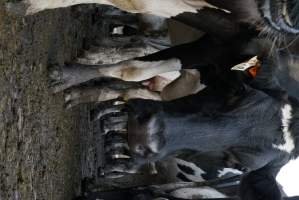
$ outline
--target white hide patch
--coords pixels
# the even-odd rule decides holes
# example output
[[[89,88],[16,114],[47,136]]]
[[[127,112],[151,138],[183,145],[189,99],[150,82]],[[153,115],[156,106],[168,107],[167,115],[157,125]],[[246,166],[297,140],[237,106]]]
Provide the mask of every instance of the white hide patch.
[[[163,17],[167,18],[175,16],[185,12],[189,12],[196,13],[198,9],[199,10],[205,7],[216,8],[218,8],[210,4],[203,0],[162,0],[164,1],[158,0],[143,0],[144,7],[143,8],[145,12],[143,13],[146,13]]]
[[[177,71],[181,70],[182,66],[182,65],[179,59],[173,58],[172,59],[157,61],[143,61],[133,60],[125,61],[105,67],[99,69],[98,71],[100,75],[111,77],[119,78],[125,81],[143,81],[151,78],[157,75],[168,72],[173,71]]]
[[[62,7],[67,7],[79,4],[92,4],[90,3],[111,5],[125,11],[135,13],[145,13],[155,15],[162,17],[170,17],[175,16],[184,12],[191,12],[195,13],[199,10],[203,8],[203,7],[218,8],[210,4],[203,0],[129,0],[131,1],[125,0],[48,0],[50,1],[42,0],[25,0],[25,2],[29,7],[26,14],[32,14],[44,10],[48,9],[52,9]]]
[[[281,120],[282,122],[282,127],[283,137],[285,142],[282,144],[278,144],[280,145],[273,144],[273,147],[285,152],[290,153],[294,150],[295,146],[294,139],[291,134],[290,127],[290,125],[292,117],[292,109],[291,105],[287,104],[286,104],[281,108],[282,116]]]
[[[206,173],[207,172],[205,172],[200,168],[193,163],[185,161],[181,159],[175,158],[176,165],[177,164],[179,164],[187,167],[192,169],[194,172],[193,176],[192,174],[189,174],[182,171],[178,168],[177,167],[178,172],[182,173],[185,177],[194,182],[201,182],[206,180],[201,176]]]
[[[238,175],[243,174],[243,172],[239,170],[231,168],[223,168],[222,170],[218,170],[218,174],[217,177],[219,178],[224,176],[229,173],[234,173],[232,174]]]
[[[197,188],[184,188],[176,190],[172,192],[171,191],[171,195],[177,198],[187,199],[191,199],[208,198],[223,198],[227,197],[227,196],[214,189],[210,187],[199,187]]]
[[[277,176],[276,179],[282,186],[285,193],[289,196],[294,196],[299,195],[298,185],[299,175],[299,170],[298,172],[299,166],[299,156],[298,158],[294,160],[290,160],[287,164],[282,167]]]
[[[160,74],[158,75],[164,78],[172,81],[178,78],[181,74],[179,71],[171,71],[173,72],[168,72]]]
[[[115,36],[115,34],[119,35],[123,35],[124,33],[124,26],[120,26],[113,28],[112,34],[114,34]]]

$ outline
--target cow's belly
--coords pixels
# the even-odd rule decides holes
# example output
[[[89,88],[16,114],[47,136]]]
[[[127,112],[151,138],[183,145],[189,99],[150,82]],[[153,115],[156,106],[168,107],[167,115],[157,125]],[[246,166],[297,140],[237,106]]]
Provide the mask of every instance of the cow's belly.
[[[43,10],[56,8],[67,7],[79,4],[93,4],[91,3],[100,4],[111,5],[120,9],[126,11],[134,13],[144,13],[151,14],[163,17],[170,17],[175,16],[184,12],[191,12],[195,13],[196,12],[204,7],[217,8],[203,0],[162,0],[164,1],[158,0],[53,0],[49,1],[39,0],[26,0],[25,2],[29,7],[26,13],[28,14],[32,14]]]

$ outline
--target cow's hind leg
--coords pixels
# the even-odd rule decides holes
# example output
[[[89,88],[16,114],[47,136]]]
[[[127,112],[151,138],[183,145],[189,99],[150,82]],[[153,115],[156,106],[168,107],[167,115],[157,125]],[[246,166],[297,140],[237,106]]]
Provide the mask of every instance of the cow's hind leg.
[[[59,92],[64,90],[68,88],[88,81],[95,78],[106,77],[112,77],[121,79],[127,81],[134,81],[136,82],[145,80],[153,77],[159,74],[171,71],[178,71],[182,68],[180,61],[175,58],[171,58],[166,60],[152,61],[143,61],[136,59],[124,61],[115,64],[99,65],[88,65],[76,64],[65,66],[60,70],[54,70],[50,72],[50,76],[54,92]]]
[[[65,91],[65,96],[66,108],[70,108],[79,104],[86,103],[93,103],[102,102],[115,99],[121,99],[125,101],[134,98],[150,99],[157,100],[161,100],[159,93],[151,91],[147,88],[139,83],[133,82],[126,82],[121,80],[115,79],[111,79],[107,81],[100,81],[99,83],[91,84],[87,84],[73,87]]]
[[[54,87],[54,92],[58,92],[70,87],[90,80],[94,78],[107,77],[112,77],[124,80],[125,81],[132,81],[137,82],[145,80],[166,72],[175,71],[180,71],[183,67],[191,69],[193,65],[198,65],[200,66],[207,65],[207,55],[211,55],[208,48],[211,44],[203,38],[203,40],[198,41],[173,47],[145,56],[122,61],[114,64],[92,65],[74,64],[62,67],[61,71],[55,70],[50,73],[50,76],[55,84]]]

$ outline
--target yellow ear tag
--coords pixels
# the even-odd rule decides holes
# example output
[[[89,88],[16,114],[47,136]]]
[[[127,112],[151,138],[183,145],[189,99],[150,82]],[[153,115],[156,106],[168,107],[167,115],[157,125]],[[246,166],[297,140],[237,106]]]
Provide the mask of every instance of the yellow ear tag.
[[[258,61],[257,56],[252,57],[254,58],[249,59],[249,60],[242,63],[238,64],[231,68],[231,70],[235,70],[244,71],[250,68],[251,67],[255,67],[253,66],[259,65],[259,59]]]

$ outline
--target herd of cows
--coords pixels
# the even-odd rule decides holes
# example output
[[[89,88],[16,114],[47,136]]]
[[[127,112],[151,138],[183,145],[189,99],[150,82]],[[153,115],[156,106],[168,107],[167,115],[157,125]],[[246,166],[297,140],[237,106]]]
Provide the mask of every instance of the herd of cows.
[[[159,164],[164,169],[163,176],[169,176],[170,183],[159,185],[150,185],[105,192],[88,192],[79,198],[112,200],[137,199],[173,200],[188,199],[221,199],[264,200],[299,199],[299,197],[287,197],[275,178],[282,167],[299,156],[299,82],[299,45],[295,45],[299,32],[299,1],[295,0],[134,0],[28,0],[7,5],[9,9],[30,14],[44,10],[84,3],[94,3],[111,5],[128,12],[142,14],[140,18],[148,26],[143,33],[145,38],[151,38],[143,41],[148,45],[155,40],[158,51],[154,53],[108,64],[72,64],[51,72],[54,92],[67,91],[65,101],[72,106],[82,103],[104,102],[105,106],[91,110],[91,118],[96,123],[100,122],[105,138],[106,166],[98,173],[103,176],[112,178],[140,172],[149,162],[152,167]],[[204,32],[203,36],[194,41],[166,48],[155,39],[165,24],[166,17]],[[125,24],[113,29],[113,33],[122,35],[131,34],[136,27]],[[147,14],[164,17],[157,21],[155,17],[146,18]],[[86,85],[96,79],[101,85]]]

